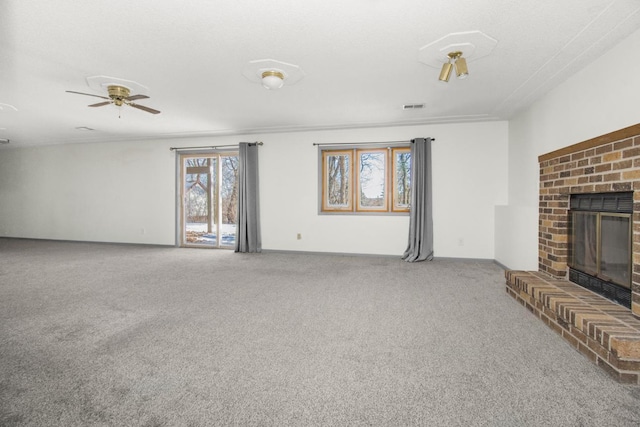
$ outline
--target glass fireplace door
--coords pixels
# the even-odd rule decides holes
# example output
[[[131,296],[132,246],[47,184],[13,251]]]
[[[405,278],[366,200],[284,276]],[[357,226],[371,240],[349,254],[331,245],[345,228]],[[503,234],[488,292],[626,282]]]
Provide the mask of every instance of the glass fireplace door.
[[[598,213],[590,212],[573,212],[573,223],[572,262],[572,267],[589,274],[596,276],[598,272],[598,226]]]
[[[626,287],[630,287],[631,234],[630,221],[630,216],[623,214],[609,214],[601,213],[600,228],[601,251],[600,260],[600,273],[603,278]]]
[[[572,242],[571,267],[575,269],[610,282],[629,288],[631,284],[630,278],[631,270],[631,230],[630,225],[631,215],[613,213],[574,211],[572,215]]]

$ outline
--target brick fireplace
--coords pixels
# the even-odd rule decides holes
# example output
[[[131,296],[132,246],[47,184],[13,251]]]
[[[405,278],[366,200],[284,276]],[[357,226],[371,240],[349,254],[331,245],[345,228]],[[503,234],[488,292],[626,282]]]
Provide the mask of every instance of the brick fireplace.
[[[569,199],[571,194],[634,191],[634,247],[632,285],[632,313],[640,319],[640,124],[631,127],[540,156],[539,223],[539,270],[557,278],[566,278],[569,246],[568,237]]]
[[[620,381],[628,383],[640,384],[640,124],[639,124],[540,156],[539,219],[539,251],[537,272],[525,272],[507,271],[507,292],[531,311],[580,351]],[[568,276],[570,222],[569,213],[571,194],[633,192],[631,283],[631,310],[570,282]]]

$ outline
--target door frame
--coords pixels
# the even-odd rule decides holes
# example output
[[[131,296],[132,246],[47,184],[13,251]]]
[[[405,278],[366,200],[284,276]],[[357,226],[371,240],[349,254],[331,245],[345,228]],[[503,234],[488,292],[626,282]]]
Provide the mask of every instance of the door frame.
[[[220,187],[222,178],[222,163],[220,159],[225,156],[238,156],[238,150],[218,149],[177,152],[176,161],[176,219],[175,242],[175,247],[186,248],[223,249],[233,249],[233,246],[229,246],[221,245],[221,234],[222,208]],[[184,163],[187,158],[218,157],[218,166],[216,172],[216,187],[213,191],[214,194],[216,211],[213,215],[219,220],[216,221],[216,245],[187,244],[184,235],[186,227],[185,220],[185,196],[183,179],[185,175]],[[210,205],[208,210],[212,211]]]

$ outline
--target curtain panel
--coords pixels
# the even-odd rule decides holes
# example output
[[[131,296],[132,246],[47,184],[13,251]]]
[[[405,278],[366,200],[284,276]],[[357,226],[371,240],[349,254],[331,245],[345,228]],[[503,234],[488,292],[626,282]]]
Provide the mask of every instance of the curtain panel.
[[[431,138],[417,138],[412,141],[411,152],[411,186],[410,221],[408,247],[401,258],[408,262],[413,262],[429,260],[433,260],[433,231],[432,208],[431,149]]]
[[[235,252],[250,253],[261,252],[261,236],[259,212],[258,157],[258,146],[254,143],[239,143],[239,155],[238,178],[239,183],[238,202],[238,221],[237,226]]]

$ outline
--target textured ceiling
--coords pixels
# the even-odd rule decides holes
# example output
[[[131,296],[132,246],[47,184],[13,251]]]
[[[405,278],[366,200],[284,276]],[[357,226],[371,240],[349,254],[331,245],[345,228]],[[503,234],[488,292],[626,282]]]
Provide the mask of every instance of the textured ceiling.
[[[640,2],[636,0],[445,0],[300,0],[191,0],[187,2],[164,0],[55,0],[1,0],[0,5],[0,138],[10,139],[13,146],[283,131],[508,119],[640,27]],[[498,42],[488,56],[468,59],[470,77],[464,80],[453,79],[447,84],[438,81],[439,70],[419,61],[420,48],[453,33],[480,31]],[[65,93],[69,90],[101,94],[87,84],[87,77],[100,75],[132,80],[148,88],[149,99],[138,102],[162,111],[158,116],[125,107],[119,119],[116,107],[86,108],[100,99]],[[305,72],[300,82],[270,92],[242,75],[249,61],[271,59],[297,65]],[[425,103],[425,109],[403,110],[401,105]],[[77,130],[86,126],[94,131]]]

